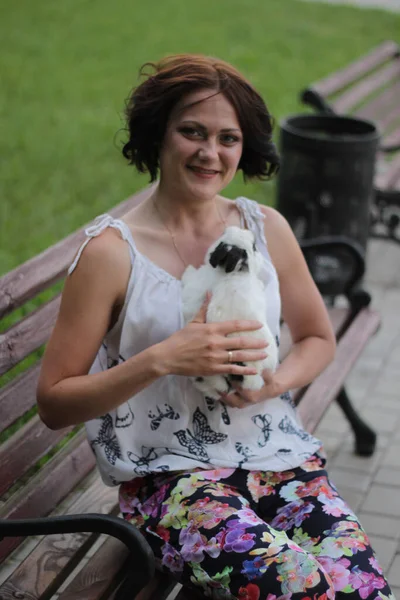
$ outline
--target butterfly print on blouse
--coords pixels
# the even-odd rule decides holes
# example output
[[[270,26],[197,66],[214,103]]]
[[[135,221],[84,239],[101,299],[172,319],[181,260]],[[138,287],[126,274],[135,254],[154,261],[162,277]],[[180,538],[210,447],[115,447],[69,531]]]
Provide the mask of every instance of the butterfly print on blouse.
[[[292,463],[285,459],[290,457],[293,453],[293,449],[284,448],[280,448],[275,454],[275,456],[290,466],[292,466]],[[302,458],[303,456],[304,462],[310,458],[313,454],[312,452],[304,452],[299,454]]]
[[[223,421],[226,425],[230,425],[231,422],[229,414],[225,403],[221,401],[218,402],[221,406],[221,417]],[[207,408],[211,411],[215,410],[216,406],[217,406],[217,401],[212,398],[208,397],[205,397]]]
[[[257,427],[262,430],[258,438],[258,443],[257,441],[259,447],[264,447],[267,443],[269,439],[272,430],[270,426],[272,421],[272,418],[270,414],[258,414],[254,416],[253,415],[252,420]]]
[[[280,395],[280,398],[288,403],[292,408],[296,408],[296,406],[293,400],[291,393],[288,391]]]
[[[104,342],[102,345],[106,353],[107,359],[107,369],[113,368],[114,367],[123,362],[125,362],[125,360],[119,353],[118,359],[112,358],[112,357],[108,355],[108,348],[107,346]]]
[[[100,446],[103,450],[108,461],[111,465],[115,465],[117,459],[121,458],[121,450],[116,437],[113,427],[113,423],[111,415],[107,414],[99,419],[102,420],[97,437],[91,442],[91,447],[95,453],[95,446]]]
[[[208,423],[207,418],[200,410],[201,409],[197,408],[193,415],[193,433],[188,429],[184,430],[180,430],[174,433],[181,445],[187,448],[190,454],[194,455],[197,458],[208,462],[209,458],[207,452],[204,446],[207,445],[222,443],[228,436],[225,434],[216,432],[212,430]]]
[[[241,468],[244,463],[248,462],[249,458],[255,457],[256,455],[255,454],[251,454],[250,448],[248,446],[244,446],[242,443],[238,442],[235,443],[235,447],[236,451],[244,458],[238,463],[238,468]]]
[[[157,459],[159,457],[155,451],[154,447],[150,447],[142,446],[141,450],[142,452],[142,456],[140,456],[135,453],[129,451],[127,455],[130,461],[135,464],[134,471],[137,475],[142,476],[146,475],[154,471],[159,471],[164,472],[169,471],[168,465],[162,465],[158,466],[153,469],[150,469],[150,462]]]
[[[303,441],[310,441],[313,437],[305,431],[295,427],[288,417],[286,415],[280,422],[278,427],[283,433],[297,435]]]
[[[157,406],[156,407],[159,414],[155,414],[151,411],[148,412],[148,416],[151,420],[151,425],[150,425],[152,432],[158,429],[163,419],[178,420],[180,417],[179,413],[175,412],[171,406],[167,404],[164,404],[164,411]]]
[[[129,427],[132,423],[134,419],[134,415],[129,405],[129,403],[125,408],[125,410],[123,406],[118,407],[116,413],[116,417],[115,428],[124,428]]]
[[[280,448],[275,454],[276,457],[280,459],[284,462],[289,465],[291,465],[291,463],[285,459],[288,458],[292,455],[293,451],[292,449],[284,448]]]

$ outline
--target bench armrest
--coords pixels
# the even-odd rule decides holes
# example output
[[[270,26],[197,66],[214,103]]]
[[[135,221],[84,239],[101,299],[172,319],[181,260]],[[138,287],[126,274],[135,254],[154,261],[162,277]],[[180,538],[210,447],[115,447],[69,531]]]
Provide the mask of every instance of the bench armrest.
[[[360,303],[360,293],[357,289],[359,283],[365,272],[365,260],[363,248],[357,243],[344,236],[322,236],[317,238],[300,240],[299,243],[313,278],[322,296],[333,297],[344,294],[354,307]],[[362,292],[364,297],[359,308],[369,305],[370,297],[366,292]]]
[[[135,597],[148,582],[154,577],[155,569],[155,562],[153,553],[148,543],[139,531],[132,525],[121,518],[109,515],[88,513],[80,515],[69,515],[31,519],[0,519],[0,540],[6,537],[24,537],[36,535],[50,535],[55,534],[89,532],[106,534],[116,538],[126,545],[130,554],[131,565],[126,578],[117,593],[114,600],[121,600]]]

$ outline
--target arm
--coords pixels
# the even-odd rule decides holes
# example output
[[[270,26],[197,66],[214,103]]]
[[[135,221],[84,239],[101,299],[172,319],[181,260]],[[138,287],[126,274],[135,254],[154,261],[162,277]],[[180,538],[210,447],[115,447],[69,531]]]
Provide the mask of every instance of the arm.
[[[106,413],[120,404],[130,396],[152,382],[158,375],[156,368],[157,362],[152,360],[151,349],[108,371],[91,375],[88,372],[105,335],[124,300],[131,268],[128,250],[124,241],[112,230],[108,230],[99,237],[92,240],[85,249],[75,270],[66,280],[58,317],[44,356],[38,385],[37,398],[39,413],[43,421],[51,428],[56,429],[79,423]]]
[[[336,346],[335,337],[328,314],[322,298],[312,278],[300,247],[290,227],[285,218],[273,209],[264,207],[263,211],[266,215],[265,227],[271,258],[276,268],[279,280],[282,305],[282,315],[289,328],[293,341],[293,345],[290,352],[278,369],[275,377],[281,393],[288,390],[304,386],[311,382],[333,360]]]

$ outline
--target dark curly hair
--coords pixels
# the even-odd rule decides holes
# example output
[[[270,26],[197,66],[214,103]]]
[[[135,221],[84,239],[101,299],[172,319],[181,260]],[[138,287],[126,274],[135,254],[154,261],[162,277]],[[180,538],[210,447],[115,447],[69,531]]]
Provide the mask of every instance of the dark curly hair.
[[[173,108],[185,95],[204,88],[221,93],[228,99],[235,109],[243,135],[243,149],[238,168],[243,171],[244,178],[268,179],[279,170],[279,157],[272,139],[273,120],[262,98],[248,81],[232,66],[221,60],[200,55],[183,54],[166,57],[157,63],[146,63],[140,70],[140,75],[147,78],[132,92],[127,101],[125,112],[129,137],[122,150],[124,157],[141,172],[150,172],[151,182],[156,181],[159,168],[159,149],[163,140],[169,117]]]

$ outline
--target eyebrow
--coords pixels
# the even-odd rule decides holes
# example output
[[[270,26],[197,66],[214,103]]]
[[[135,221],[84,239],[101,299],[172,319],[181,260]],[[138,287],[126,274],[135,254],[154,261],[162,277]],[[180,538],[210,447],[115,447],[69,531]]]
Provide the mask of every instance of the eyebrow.
[[[194,124],[198,127],[204,130],[207,130],[207,127],[206,127],[200,123],[194,120],[185,120],[181,122],[180,125],[187,124],[189,123]],[[223,128],[225,129],[221,129],[220,131],[225,133],[228,132],[236,132],[241,133],[241,130],[237,128]]]

